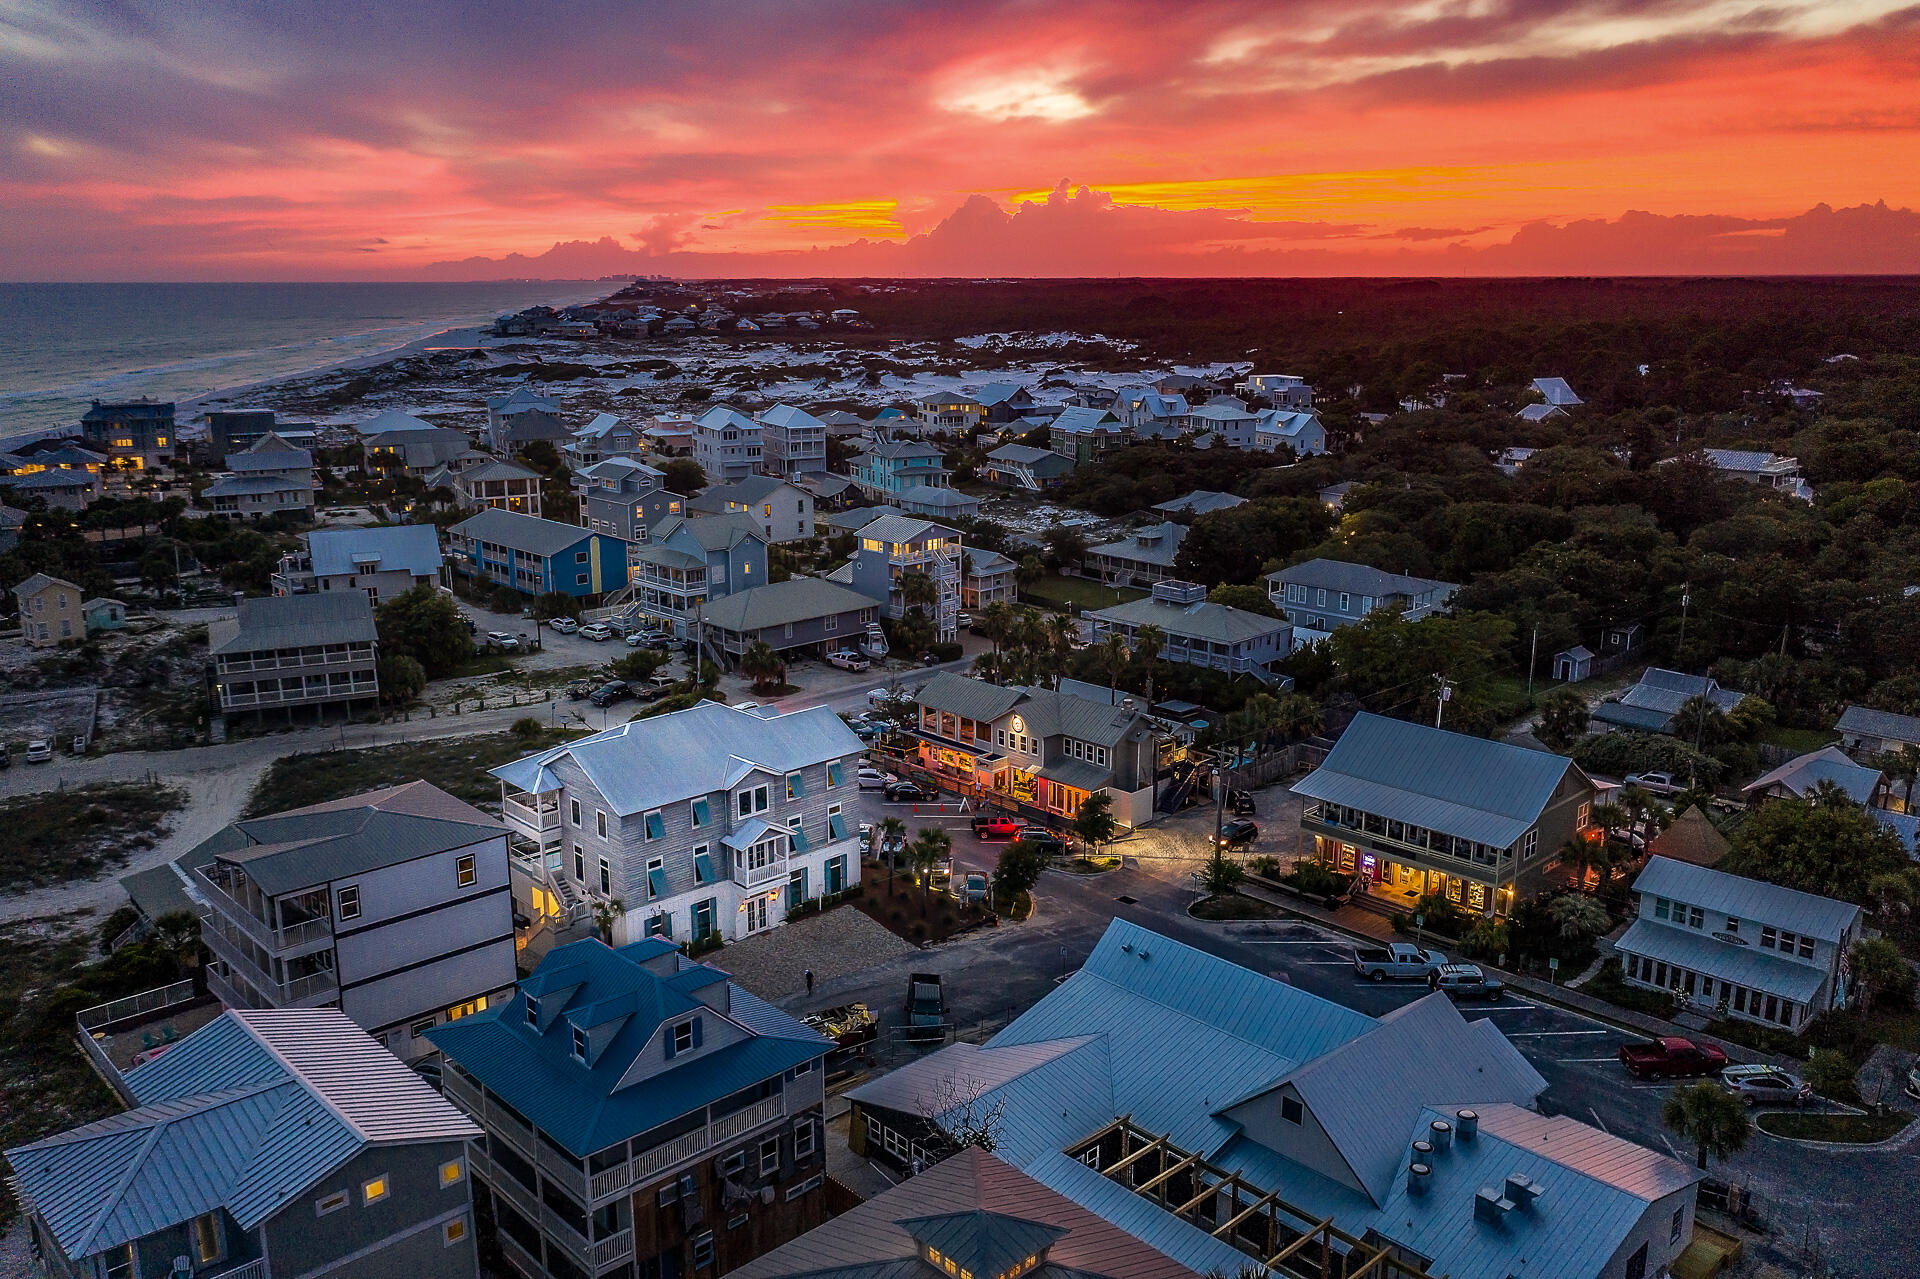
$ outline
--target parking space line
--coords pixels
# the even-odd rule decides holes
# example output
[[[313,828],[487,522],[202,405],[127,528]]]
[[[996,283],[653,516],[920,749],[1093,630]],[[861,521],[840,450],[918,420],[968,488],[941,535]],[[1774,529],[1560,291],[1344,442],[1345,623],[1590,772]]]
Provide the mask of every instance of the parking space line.
[[[1591,1057],[1564,1059],[1549,1059],[1558,1064],[1591,1063],[1611,1063],[1617,1061],[1617,1056],[1603,1056],[1601,1057]]]
[[[1610,1134],[1610,1130],[1598,1114],[1597,1109],[1590,1107],[1589,1112],[1592,1116],[1596,1125],[1600,1127],[1602,1131]]]
[[[1602,1030],[1564,1030],[1562,1031],[1535,1031],[1509,1032],[1509,1037],[1551,1037],[1603,1035],[1609,1032]]]

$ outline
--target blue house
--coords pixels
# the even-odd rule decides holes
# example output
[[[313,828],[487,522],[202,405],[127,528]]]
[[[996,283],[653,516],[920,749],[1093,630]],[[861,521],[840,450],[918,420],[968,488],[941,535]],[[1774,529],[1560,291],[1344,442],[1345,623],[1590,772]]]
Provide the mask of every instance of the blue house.
[[[913,440],[881,440],[869,451],[860,455],[854,460],[851,474],[856,484],[868,495],[885,500],[892,499],[912,488],[923,485],[936,488],[949,487],[951,476],[944,464],[942,451],[936,446]]]
[[[767,539],[756,521],[742,512],[690,519],[682,515],[669,515],[654,524],[649,541],[632,549],[637,612],[671,626],[678,638],[692,638],[702,603],[768,583]]]
[[[825,1059],[834,1044],[730,981],[725,973],[686,958],[669,939],[649,938],[614,950],[596,938],[554,948],[506,1002],[426,1032],[446,1056],[445,1095],[486,1130],[469,1154],[474,1178],[489,1191],[499,1243],[514,1270],[524,1274],[685,1276],[723,1274],[825,1221],[823,1122]]]
[[[618,538],[575,526],[496,508],[488,508],[447,530],[447,555],[459,572],[531,595],[559,592],[580,598],[624,589],[629,580],[627,543]]]

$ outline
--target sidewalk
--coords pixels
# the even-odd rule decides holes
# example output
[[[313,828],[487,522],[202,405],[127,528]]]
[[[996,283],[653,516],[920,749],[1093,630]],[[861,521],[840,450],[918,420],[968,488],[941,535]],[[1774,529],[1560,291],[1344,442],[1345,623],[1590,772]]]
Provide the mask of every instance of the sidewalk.
[[[1511,989],[1531,997],[1649,1037],[1680,1036],[1721,1048],[1732,1061],[1765,1063],[1790,1071],[1804,1070],[1804,1062],[1766,1053],[1645,1014],[1628,1010],[1572,988],[1513,973],[1480,961],[1480,968],[1498,974]],[[1369,943],[1406,939],[1393,931],[1390,921],[1381,914],[1348,904],[1331,909],[1248,883],[1240,887],[1241,894]]]

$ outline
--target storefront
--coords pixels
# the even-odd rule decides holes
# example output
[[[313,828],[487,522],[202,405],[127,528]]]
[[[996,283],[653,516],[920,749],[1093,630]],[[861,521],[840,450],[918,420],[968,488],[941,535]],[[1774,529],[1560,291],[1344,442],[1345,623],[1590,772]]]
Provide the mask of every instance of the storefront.
[[[1323,835],[1315,835],[1315,855],[1323,864],[1360,880],[1365,891],[1373,895],[1412,904],[1429,895],[1437,895],[1467,911],[1479,914],[1503,914],[1510,909],[1512,890],[1481,880],[1413,864],[1378,848],[1358,846]]]
[[[1104,788],[1111,780],[1111,770],[1082,760],[1064,759],[1045,765],[1039,770],[1038,805],[1070,819],[1077,815],[1080,806],[1092,792]]]

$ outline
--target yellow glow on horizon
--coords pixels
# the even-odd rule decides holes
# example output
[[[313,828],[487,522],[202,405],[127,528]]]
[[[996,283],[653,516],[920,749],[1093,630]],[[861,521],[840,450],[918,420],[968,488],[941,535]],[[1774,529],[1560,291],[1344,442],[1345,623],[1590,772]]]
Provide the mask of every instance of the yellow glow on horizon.
[[[773,205],[767,206],[770,221],[795,229],[818,230],[840,230],[901,238],[906,233],[894,216],[899,204],[896,199],[875,200]]]
[[[1403,168],[1287,174],[1235,178],[1083,184],[1110,197],[1115,204],[1185,211],[1208,209],[1244,209],[1259,215],[1322,211],[1366,206],[1419,204],[1481,198],[1500,191],[1539,189],[1537,166],[1411,166]],[[1044,202],[1053,192],[1044,189],[1015,192],[1010,198],[1014,204]]]

